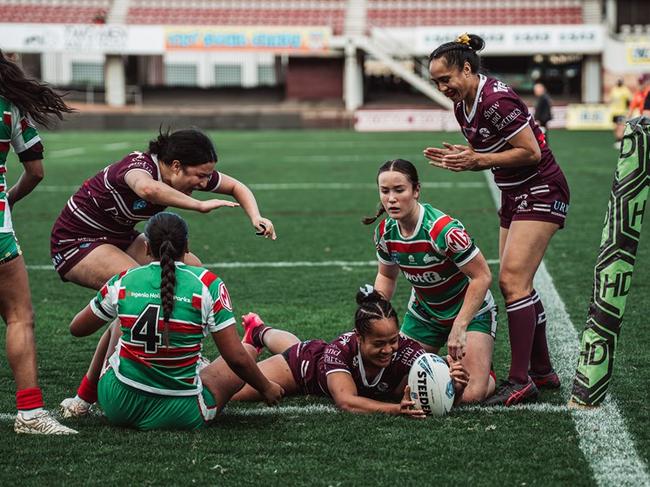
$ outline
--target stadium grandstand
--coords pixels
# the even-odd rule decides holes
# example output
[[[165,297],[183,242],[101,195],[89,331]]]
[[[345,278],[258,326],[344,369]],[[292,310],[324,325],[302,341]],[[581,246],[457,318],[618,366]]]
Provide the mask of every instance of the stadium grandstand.
[[[650,66],[650,3],[640,0],[491,0],[458,2],[439,0],[0,0],[1,48],[18,54],[26,71],[58,87],[66,89],[89,111],[135,110],[148,113],[167,105],[171,95],[178,110],[218,113],[283,113],[289,117],[274,117],[291,126],[305,123],[304,112],[320,123],[350,126],[357,110],[397,108],[449,108],[449,103],[428,81],[426,61],[431,49],[465,31],[480,33],[486,40],[485,68],[514,87],[532,102],[532,85],[543,80],[556,104],[600,103],[615,78],[624,77],[630,85]]]

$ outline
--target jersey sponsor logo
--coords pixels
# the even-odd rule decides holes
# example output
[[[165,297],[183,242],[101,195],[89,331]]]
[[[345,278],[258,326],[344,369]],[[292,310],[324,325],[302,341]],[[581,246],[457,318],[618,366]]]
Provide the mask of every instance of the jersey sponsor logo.
[[[486,120],[489,119],[498,111],[499,107],[500,106],[499,101],[497,101],[494,103],[487,109],[483,112],[483,115]]]
[[[562,215],[566,215],[568,211],[570,205],[566,203],[561,201],[555,200],[553,203],[553,210],[562,214]]]
[[[504,83],[501,81],[496,81],[493,87],[493,92],[508,92],[508,86]]]
[[[140,210],[146,207],[147,206],[147,202],[145,200],[141,199],[138,199],[134,201],[132,206],[133,210]]]
[[[439,262],[441,261],[434,256],[429,254],[426,254],[423,258],[423,262],[426,264],[433,262]]]
[[[422,274],[412,274],[407,272],[403,272],[406,279],[410,282],[414,284],[420,283],[423,284],[434,284],[444,280],[437,272],[429,271]]]
[[[399,254],[400,253],[396,251],[392,251],[390,255],[390,260],[395,263],[398,264],[400,263]]]
[[[448,248],[449,249],[457,253],[468,249],[471,245],[471,240],[469,236],[465,230],[457,227],[453,227],[446,233],[445,237],[445,241]]]
[[[519,117],[522,113],[522,111],[518,108],[516,108],[508,114],[501,122],[496,125],[497,130],[501,130],[507,126]]]
[[[224,283],[222,281],[219,285],[219,298],[222,304],[228,311],[232,311],[232,306],[230,297],[226,287]]]
[[[339,341],[342,345],[346,345],[347,344],[351,341],[352,335],[352,333],[345,333],[347,334],[343,334],[340,338]]]

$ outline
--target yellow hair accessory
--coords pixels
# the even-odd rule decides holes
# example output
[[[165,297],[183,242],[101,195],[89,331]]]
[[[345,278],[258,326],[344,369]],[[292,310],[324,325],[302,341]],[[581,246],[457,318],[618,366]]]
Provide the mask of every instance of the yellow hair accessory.
[[[455,42],[458,43],[469,46],[470,44],[470,38],[468,34],[467,33],[463,33],[457,37]]]

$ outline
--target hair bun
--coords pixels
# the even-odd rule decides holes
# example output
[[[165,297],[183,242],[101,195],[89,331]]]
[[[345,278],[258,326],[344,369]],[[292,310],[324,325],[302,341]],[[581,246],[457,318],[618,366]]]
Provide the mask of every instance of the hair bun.
[[[369,284],[364,284],[366,285],[360,287],[356,297],[356,301],[358,305],[373,303],[386,300],[385,298],[379,291],[375,290],[373,286]]]
[[[485,41],[479,36],[475,34],[466,34],[469,39],[468,44],[471,49],[476,52],[478,52],[484,49],[485,47]]]

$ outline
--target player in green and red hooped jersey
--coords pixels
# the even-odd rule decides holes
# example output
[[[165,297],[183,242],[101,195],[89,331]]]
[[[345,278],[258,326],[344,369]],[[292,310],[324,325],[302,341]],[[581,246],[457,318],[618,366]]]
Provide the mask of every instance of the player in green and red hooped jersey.
[[[493,393],[496,385],[491,365],[496,329],[496,307],[490,293],[491,275],[487,262],[459,221],[428,205],[419,203],[420,187],[418,174],[412,163],[401,158],[384,163],[379,170],[377,180],[381,205],[375,217],[364,219],[364,223],[370,224],[386,212],[388,216],[376,227],[375,242],[379,264],[374,287],[385,296],[393,297],[400,270],[412,287],[411,297],[401,330],[404,335],[416,340],[429,352],[437,353],[445,343],[453,360],[461,360],[470,377],[469,383],[463,393],[461,402],[470,403],[483,401]]]
[[[108,166],[85,182],[70,198],[53,226],[51,241],[51,253],[54,264],[62,279],[98,290],[109,277],[121,271],[151,261],[144,250],[144,239],[134,227],[169,206],[207,213],[217,208],[241,205],[258,234],[274,240],[276,236],[272,221],[261,215],[254,194],[245,184],[215,169],[218,155],[210,138],[200,130],[194,128],[160,133],[156,139],[150,141],[148,150],[132,152],[121,160]],[[96,387],[109,339],[107,331],[101,338],[90,365],[77,390],[77,396],[63,399],[61,406],[63,417],[86,415],[96,399]],[[199,200],[192,196],[193,191],[199,191],[231,195],[238,203],[214,198]],[[199,264],[198,258],[191,254],[186,257],[188,263]]]
[[[491,405],[502,404],[507,406],[534,399],[539,395],[538,388],[556,388],[560,386],[558,375],[553,370],[546,337],[546,315],[539,296],[533,287],[533,279],[553,235],[564,226],[569,207],[570,191],[566,180],[543,134],[520,97],[506,83],[481,73],[481,59],[478,53],[486,46],[479,35],[463,34],[454,41],[442,44],[431,53],[429,67],[431,78],[443,94],[453,101],[455,116],[468,145],[445,144],[442,148],[430,147],[423,151],[431,165],[456,172],[465,171],[491,170],[496,184],[501,191],[499,246],[500,265],[499,284],[506,304],[511,350],[511,361],[508,380],[503,381],[487,403]]]
[[[84,336],[94,332],[116,318],[120,327],[113,327],[113,346],[109,348],[108,366],[98,385],[99,402],[111,423],[143,430],[156,429],[195,429],[207,424],[245,383],[252,385],[270,406],[279,402],[283,393],[282,387],[266,378],[240,342],[228,292],[220,278],[203,267],[186,265],[183,261],[188,254],[188,231],[185,221],[175,213],[161,212],[150,218],[145,229],[146,251],[154,260],[149,264],[124,271],[110,279],[85,308],[76,315],[69,328],[75,336]],[[200,354],[204,337],[211,335],[221,355],[217,362],[202,368]],[[212,373],[223,360],[229,367],[220,373]]]
[[[10,60],[0,50],[0,278],[4,284],[0,296],[0,314],[7,325],[6,336],[7,358],[17,386],[16,401],[18,412],[14,426],[17,433],[64,434],[77,432],[60,424],[43,408],[42,392],[38,385],[36,350],[34,332],[34,317],[25,262],[13,230],[10,211],[18,201],[28,195],[44,177],[43,164],[43,147],[33,121],[47,125],[49,116],[53,115],[61,119],[63,114],[71,111],[59,95],[48,87],[34,80],[26,78],[19,66]],[[12,146],[23,166],[24,172],[13,186],[7,190],[5,177],[7,156]]]

